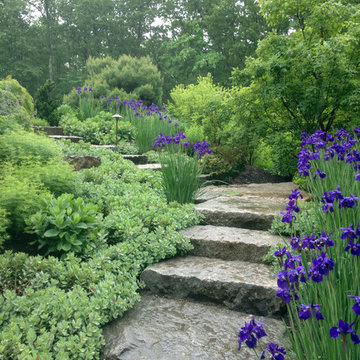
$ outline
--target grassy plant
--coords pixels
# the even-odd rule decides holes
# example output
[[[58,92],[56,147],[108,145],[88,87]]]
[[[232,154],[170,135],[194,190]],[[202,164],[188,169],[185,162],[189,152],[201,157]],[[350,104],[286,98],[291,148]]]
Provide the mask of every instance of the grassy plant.
[[[200,185],[199,179],[202,172],[202,167],[197,158],[194,158],[180,152],[174,153],[163,152],[160,157],[160,162],[162,166],[162,172],[164,183],[164,188],[166,196],[169,202],[176,201],[182,204],[194,202],[195,195]]]
[[[185,153],[189,146],[189,142],[183,142],[186,137],[181,131],[177,135],[170,137],[160,133],[154,144],[154,148],[159,147],[163,149],[159,156],[160,162],[162,166],[162,174],[165,193],[169,202],[176,201],[182,204],[194,202],[195,195],[200,186],[200,177],[205,161],[200,162],[199,158],[211,152],[208,147],[208,144],[204,141],[201,145],[198,141],[193,145],[194,157],[190,157]]]

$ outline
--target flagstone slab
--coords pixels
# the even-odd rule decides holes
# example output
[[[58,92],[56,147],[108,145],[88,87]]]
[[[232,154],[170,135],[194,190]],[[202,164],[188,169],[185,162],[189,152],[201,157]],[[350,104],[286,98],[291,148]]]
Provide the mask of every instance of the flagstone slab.
[[[140,169],[146,170],[161,171],[161,164],[156,164],[156,163],[154,164],[146,164],[138,165],[136,166]]]
[[[282,303],[276,295],[277,285],[271,268],[263,264],[238,261],[233,261],[202,257],[188,256],[187,257],[177,258],[154,264],[146,268],[141,275],[141,279],[145,282],[146,288],[154,294],[171,296],[178,298],[190,298],[201,301],[210,301],[223,304],[230,309],[267,316],[278,315],[283,311]]]
[[[236,197],[260,197],[264,198],[287,199],[293,189],[298,189],[298,186],[291,182],[286,182],[282,183],[267,183],[257,184],[235,185],[214,186],[214,185],[203,187],[196,199],[196,202],[199,203],[213,199],[221,196]]]
[[[122,154],[123,158],[126,160],[132,161],[134,164],[139,165],[147,164],[148,160],[148,157],[145,155],[136,155]]]
[[[83,137],[76,136],[58,135],[49,135],[50,138],[57,140],[70,140],[72,142],[77,143],[81,140],[83,140]]]
[[[260,263],[262,262],[262,258],[268,253],[271,247],[283,242],[282,238],[263,231],[244,229],[231,227],[215,226],[210,225],[202,226],[201,225],[191,227],[181,231],[182,234],[189,238],[194,247],[190,255],[209,257],[227,260],[237,260]]]
[[[235,227],[258,230],[268,230],[271,226],[274,216],[279,215],[280,212],[285,210],[288,199],[282,198],[274,199],[276,198],[247,197],[233,196],[221,196],[196,205],[195,209],[201,212],[205,217],[203,224],[219,226]]]
[[[34,131],[37,132],[42,132],[48,135],[63,135],[63,129],[62,127],[50,126],[34,126]]]
[[[253,315],[233,311],[218,305],[198,303],[179,299],[160,297],[149,294],[143,294],[141,301],[137,304],[122,317],[105,326],[103,332],[105,339],[105,344],[102,354],[102,360],[222,360],[253,360],[257,359],[253,351],[244,346],[238,351],[237,337],[241,327],[252,319]],[[268,336],[261,339],[264,347],[271,341],[287,347],[288,342],[284,326],[281,321],[266,317],[263,324]],[[257,322],[261,317],[255,317]]]

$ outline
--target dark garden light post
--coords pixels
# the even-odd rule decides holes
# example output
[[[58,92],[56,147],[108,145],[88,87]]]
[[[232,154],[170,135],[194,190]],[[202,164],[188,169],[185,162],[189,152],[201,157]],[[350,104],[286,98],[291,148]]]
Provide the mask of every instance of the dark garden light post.
[[[111,117],[116,119],[116,147],[118,144],[118,120],[122,118],[122,116],[120,114],[117,113]]]

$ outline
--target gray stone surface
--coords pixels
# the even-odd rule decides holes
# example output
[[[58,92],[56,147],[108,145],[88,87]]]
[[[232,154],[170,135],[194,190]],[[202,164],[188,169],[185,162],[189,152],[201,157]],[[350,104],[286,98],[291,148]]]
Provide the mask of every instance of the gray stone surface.
[[[152,293],[161,295],[163,294],[179,298],[190,298],[198,300],[211,301],[223,304],[231,309],[262,315],[279,315],[282,311],[280,299],[275,296],[277,286],[274,275],[269,267],[265,265],[239,261],[232,261],[202,257],[189,256],[173,259],[149,266],[143,271],[141,278]]]
[[[138,165],[143,164],[147,164],[148,159],[146,155],[130,155],[124,154],[122,155],[124,159],[132,161],[134,164]]]
[[[237,197],[256,197],[282,199],[287,199],[293,189],[298,189],[298,186],[291,182],[284,183],[274,183],[252,184],[243,185],[209,186],[203,188],[196,200],[198,203],[210,200],[220,196]]]
[[[282,198],[264,198],[256,196],[252,197],[230,196],[221,196],[196,205],[195,209],[199,211],[205,215],[204,224],[220,226],[237,227],[258,230],[268,230],[271,226],[274,216],[285,210],[288,199]]]
[[[64,160],[67,161],[74,166],[74,171],[78,171],[82,169],[86,169],[94,167],[97,167],[101,165],[101,160],[99,157],[91,156],[81,156],[72,155],[65,157]]]
[[[80,141],[81,140],[83,140],[83,138],[78,136],[73,136],[57,135],[49,135],[49,137],[54,139],[57,140],[67,139],[71,141],[72,142],[76,143]]]
[[[268,233],[269,232],[229,227],[224,227],[208,225],[206,226],[194,226],[181,231],[186,237],[190,238],[191,242],[194,246],[191,255],[209,257],[227,260],[237,260],[260,263],[262,262],[262,258],[267,254],[271,246],[275,246],[279,243],[283,243],[282,238]]]
[[[106,344],[103,350],[102,359],[111,360],[226,360],[246,359],[251,360],[257,359],[254,353],[245,346],[238,352],[237,336],[241,327],[252,319],[252,315],[232,311],[217,305],[205,304],[176,299],[171,299],[144,294],[140,303],[136,304],[134,308],[126,312],[124,316],[105,326],[103,333],[105,338]],[[264,328],[269,336],[262,339],[262,343],[264,347],[270,342],[279,343],[286,347],[288,343],[286,333],[282,322],[267,317],[264,322]],[[256,317],[256,322],[261,318]]]
[[[63,135],[63,129],[62,127],[38,126],[34,126],[35,133],[36,132],[43,132],[48,135]]]
[[[161,171],[161,164],[146,164],[144,165],[138,165],[136,166],[140,169],[146,170]]]
[[[102,149],[107,149],[111,150],[115,152],[117,152],[117,146],[115,145],[91,145],[92,147]]]

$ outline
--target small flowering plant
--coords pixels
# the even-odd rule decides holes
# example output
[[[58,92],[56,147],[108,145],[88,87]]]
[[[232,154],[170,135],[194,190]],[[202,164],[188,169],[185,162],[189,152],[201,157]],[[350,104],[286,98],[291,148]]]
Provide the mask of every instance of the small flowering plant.
[[[259,358],[258,354],[256,350],[259,347],[263,349],[261,354],[260,359],[268,359],[285,360],[286,353],[285,349],[274,343],[270,343],[264,348],[261,344],[260,338],[261,339],[264,337],[268,336],[263,327],[264,319],[256,322],[254,318],[250,322],[245,324],[241,329],[238,335],[238,350],[241,350],[243,344],[255,352],[256,356]]]
[[[278,289],[276,293],[287,305],[291,330],[289,333],[295,359],[358,359],[360,351],[359,343],[360,289],[360,210],[359,206],[360,188],[360,156],[358,140],[360,129],[349,131],[341,129],[334,135],[320,131],[311,135],[303,134],[298,165],[300,176],[307,179],[307,189],[315,205],[315,215],[322,228],[321,233],[296,234],[292,226],[300,210],[297,204],[300,194],[296,189],[290,196],[286,211],[281,213],[283,222],[289,223],[293,232],[290,241],[285,239],[286,245],[274,252],[282,270],[276,274]],[[282,360],[283,353],[278,352],[277,357]]]
[[[92,118],[99,114],[101,110],[101,106],[99,106],[99,102],[94,96],[93,91],[93,87],[91,86],[85,86],[82,88],[83,87],[78,87],[76,88],[79,99],[79,115],[81,120],[85,120],[89,118]]]
[[[186,139],[186,135],[180,131],[176,135],[168,136],[160,133],[153,145],[153,149],[160,149],[160,160],[162,167],[162,173],[165,191],[168,201],[176,201],[182,204],[194,201],[195,195],[200,186],[200,177],[204,164],[203,160],[206,155],[211,153],[209,145],[206,141],[201,142],[196,142],[193,146],[193,150],[194,156],[187,155],[190,145]]]

